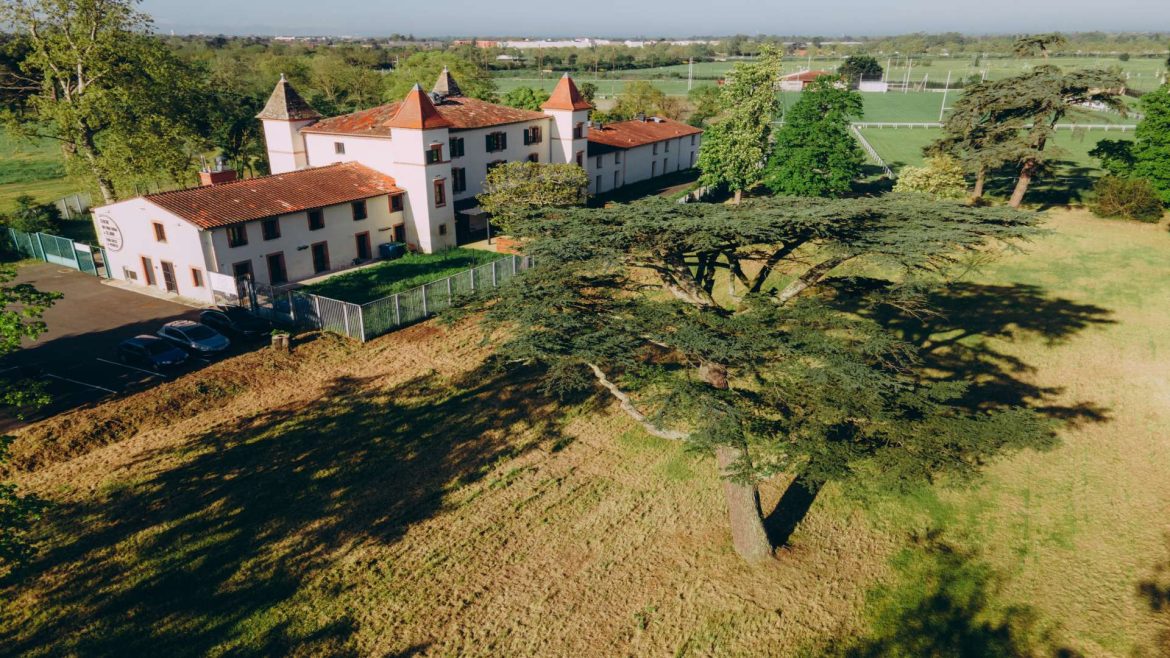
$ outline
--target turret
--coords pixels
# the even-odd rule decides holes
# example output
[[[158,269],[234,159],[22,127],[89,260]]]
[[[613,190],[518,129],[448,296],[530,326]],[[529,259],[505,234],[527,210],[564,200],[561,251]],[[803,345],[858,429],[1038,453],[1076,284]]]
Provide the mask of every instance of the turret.
[[[594,107],[581,96],[571,77],[565,73],[546,102],[541,105],[544,113],[553,117],[551,136],[553,141],[551,151],[551,159],[553,163],[561,163],[574,162],[584,167],[587,148],[588,126],[589,111]]]
[[[453,124],[440,114],[429,96],[416,83],[395,113],[384,125],[391,129],[391,144],[395,178],[400,186],[407,190],[409,213],[408,237],[415,237],[420,248],[427,252],[438,251],[455,245],[454,205],[452,196],[450,155],[447,151],[449,144],[449,129]]]
[[[308,165],[304,137],[299,133],[301,129],[316,122],[321,117],[295,90],[282,74],[279,81],[264,108],[256,117],[262,120],[271,174],[283,173],[303,168]]]

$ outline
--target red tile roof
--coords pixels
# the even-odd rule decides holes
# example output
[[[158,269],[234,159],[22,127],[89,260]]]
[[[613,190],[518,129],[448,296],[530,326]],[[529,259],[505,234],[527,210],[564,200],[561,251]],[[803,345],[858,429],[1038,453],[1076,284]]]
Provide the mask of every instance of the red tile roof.
[[[421,86],[416,83],[393,116],[385,125],[391,128],[424,129],[435,129],[451,127],[452,123],[438,112],[428,95],[422,91]]]
[[[631,148],[682,136],[701,134],[703,130],[681,122],[664,118],[652,117],[645,120],[633,120],[604,124],[602,128],[593,127],[588,130],[588,140],[590,144],[598,144],[619,148]]]
[[[355,162],[348,162],[227,183],[148,195],[144,198],[206,230],[268,217],[390,194],[403,193],[393,178]]]
[[[547,101],[542,104],[542,109],[565,110],[588,110],[594,107],[582,97],[569,74],[565,72]]]
[[[544,119],[549,117],[545,114],[491,103],[473,98],[452,96],[447,98],[440,104],[434,107],[442,118],[450,122],[450,130],[462,130]],[[302,129],[305,133],[347,134],[363,136],[390,136],[392,127],[387,124],[396,114],[401,103],[392,103],[346,115],[328,118]]]

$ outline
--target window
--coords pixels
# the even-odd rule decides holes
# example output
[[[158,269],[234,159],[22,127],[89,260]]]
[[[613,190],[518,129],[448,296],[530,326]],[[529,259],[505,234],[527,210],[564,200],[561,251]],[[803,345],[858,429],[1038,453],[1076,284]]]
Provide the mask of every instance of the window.
[[[580,139],[584,138],[584,122],[579,122],[574,125],[573,130],[573,139]]]
[[[542,143],[542,129],[538,126],[533,126],[524,130],[524,145],[537,144]]]
[[[657,155],[658,153],[658,143],[653,143],[652,148],[652,155]]]
[[[669,154],[670,150],[670,141],[668,140],[668,141],[664,142],[664,152]]]
[[[690,146],[694,146],[696,142],[696,136],[691,134],[690,139]]]
[[[252,280],[253,276],[252,264],[250,260],[239,262],[233,264],[233,276],[237,281]]]
[[[287,273],[283,253],[282,252],[266,255],[266,260],[269,276],[269,283],[273,285],[279,285],[287,282]]]
[[[191,268],[191,273],[193,287],[200,288],[204,287],[203,278],[203,274],[201,270],[195,268]]]
[[[528,155],[527,160],[530,162],[539,163],[539,154],[537,153],[532,153]]]
[[[391,195],[390,202],[391,208],[391,212],[401,212],[404,206],[403,201],[403,195],[399,194]]]
[[[464,168],[452,168],[452,192],[457,194],[466,191],[466,173]]]
[[[446,204],[445,179],[438,179],[434,181],[434,204],[436,208],[445,206]]]
[[[346,153],[345,146],[344,142],[334,142],[334,150],[335,154],[342,155]]]
[[[602,178],[599,174],[595,179],[595,193],[600,193],[601,191]]]
[[[619,187],[620,175],[616,170],[613,174],[613,188],[615,189]]]
[[[426,164],[433,164],[442,162],[442,144],[431,144],[426,154]]]
[[[445,224],[440,224],[438,228],[439,228],[439,235],[444,236],[447,234],[447,225]]]
[[[577,165],[584,167],[584,152],[579,150],[576,154],[575,160]]]
[[[352,214],[354,222],[366,219],[368,215],[367,205],[365,200],[359,200],[351,203]]]
[[[320,273],[330,270],[328,247],[326,242],[320,242],[311,245],[311,251],[314,273]]]
[[[600,169],[603,165],[602,164],[602,156],[598,155],[595,160],[596,160],[596,168]]]
[[[156,241],[163,243],[167,242],[164,225],[159,222],[154,222],[152,223]]]
[[[314,209],[307,212],[309,230],[312,231],[319,230],[324,228],[324,218],[322,209]]]
[[[464,139],[460,137],[451,137],[449,143],[450,157],[454,158],[457,157],[462,157],[464,154]]]
[[[621,163],[621,156],[620,152],[615,152],[614,155],[614,164],[617,165]]]
[[[490,162],[486,165],[486,169],[489,173],[495,168],[505,164],[505,160],[498,160]]]
[[[485,147],[488,152],[494,152],[506,149],[507,147],[507,134],[504,132],[494,132],[486,135],[485,138]]]
[[[657,161],[652,161],[652,170],[651,175],[656,177],[657,173]]]
[[[662,162],[662,173],[665,175],[667,172],[668,168],[668,164],[667,159],[664,158]]]
[[[262,231],[262,238],[266,241],[281,238],[280,226],[277,218],[264,219],[261,223]]]
[[[231,226],[227,227],[227,237],[229,247],[237,247],[245,245],[248,243],[246,225],[240,224],[242,225]]]

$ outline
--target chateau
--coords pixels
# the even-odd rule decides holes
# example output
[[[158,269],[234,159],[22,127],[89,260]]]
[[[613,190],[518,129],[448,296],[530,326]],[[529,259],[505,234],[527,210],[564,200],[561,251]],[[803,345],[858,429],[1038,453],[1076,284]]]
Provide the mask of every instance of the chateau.
[[[651,117],[600,125],[589,122],[590,106],[566,73],[538,113],[463,96],[455,79],[444,69],[429,94],[416,84],[404,100],[341,116],[322,118],[282,76],[258,118],[262,123],[272,175],[239,181],[231,170],[203,171],[200,187],[142,196],[93,209],[94,217],[113,277],[211,303],[235,296],[240,278],[280,286],[375,259],[380,244],[397,241],[422,252],[438,251],[487,237],[488,219],[475,203],[489,169],[503,162],[576,163],[589,173],[589,194],[602,194],[636,182],[694,167],[703,131],[675,120]]]

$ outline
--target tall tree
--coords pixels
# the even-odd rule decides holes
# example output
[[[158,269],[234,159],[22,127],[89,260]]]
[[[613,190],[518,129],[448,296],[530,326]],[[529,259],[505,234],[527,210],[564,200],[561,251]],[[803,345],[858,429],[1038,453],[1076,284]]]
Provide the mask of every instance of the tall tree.
[[[1164,203],[1170,205],[1170,85],[1164,85],[1155,91],[1144,95],[1141,100],[1143,116],[1135,132],[1135,142],[1132,149],[1134,164],[1133,171],[1134,175],[1149,180],[1156,190]]]
[[[763,166],[769,154],[772,124],[780,109],[776,88],[780,69],[781,52],[766,46],[755,63],[737,63],[729,73],[721,90],[719,106],[725,118],[707,128],[701,144],[697,165],[701,172],[700,183],[710,187],[725,187],[733,192],[736,204],[741,200],[743,191],[757,185],[763,177]]]
[[[119,187],[164,176],[180,181],[189,171],[193,155],[204,148],[208,105],[203,72],[180,60],[163,42],[146,34],[152,25],[148,16],[136,10],[137,0],[9,0],[0,5],[0,22],[10,25],[27,37],[29,49],[19,68],[26,83],[36,88],[25,113],[8,112],[9,123],[27,134],[51,137],[61,143],[69,171],[93,180],[107,203],[117,200]]]
[[[692,88],[688,93],[688,99],[693,108],[688,120],[691,125],[702,128],[708,120],[718,115],[720,108],[720,89],[714,85],[704,84]]]
[[[1007,156],[1000,147],[1017,136],[1018,132],[1015,126],[993,121],[990,109],[998,102],[1001,91],[994,83],[981,82],[973,85],[955,102],[943,125],[943,136],[924,149],[927,155],[950,155],[962,162],[966,170],[973,174],[975,182],[971,197],[975,202],[983,198],[988,173],[1003,165]]]
[[[864,156],[849,127],[852,120],[863,115],[861,94],[847,88],[834,76],[822,76],[806,87],[799,99],[785,114],[784,125],[777,131],[775,144],[764,175],[764,183],[776,194],[792,196],[840,196],[850,191],[852,182],[861,175]]]
[[[864,80],[880,80],[883,75],[883,68],[873,56],[865,55],[852,55],[847,57],[838,69],[838,73],[851,86],[855,88]]]
[[[851,260],[900,272],[901,281],[924,280],[946,272],[962,255],[1033,234],[1036,216],[1004,208],[976,208],[917,195],[859,199],[763,198],[736,204],[679,204],[660,198],[596,209],[566,209],[515,219],[513,233],[531,240],[525,247],[536,263],[493,299],[467,308],[484,310],[489,335],[499,342],[501,360],[544,364],[550,390],[564,392],[601,386],[647,433],[713,453],[723,476],[733,546],[747,561],[768,558],[772,548],[763,524],[757,486],[761,480],[784,472],[814,483],[858,474],[875,484],[895,486],[942,472],[971,472],[989,452],[1039,440],[1045,433],[1033,416],[1018,409],[972,411],[954,403],[965,386],[960,382],[939,383],[914,370],[915,349],[859,315],[833,310],[830,276]],[[884,293],[906,304],[914,297],[895,285]],[[731,284],[727,295],[714,293],[719,278]]]
[[[1067,44],[1067,38],[1059,33],[1046,33],[1044,34],[1024,35],[1017,38],[1013,44],[1013,50],[1016,55],[1022,57],[1034,56],[1038,51],[1047,62],[1049,55],[1049,50],[1054,47],[1061,46]]]
[[[490,101],[496,100],[496,85],[489,72],[476,60],[463,57],[456,53],[432,50],[419,52],[408,57],[386,77],[383,99],[390,102],[403,100],[414,84],[421,84],[424,89],[430,89],[437,79],[443,68],[447,67],[465,96]]]

